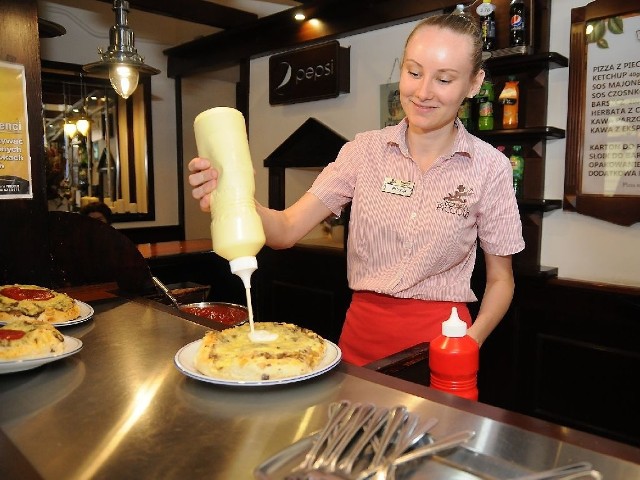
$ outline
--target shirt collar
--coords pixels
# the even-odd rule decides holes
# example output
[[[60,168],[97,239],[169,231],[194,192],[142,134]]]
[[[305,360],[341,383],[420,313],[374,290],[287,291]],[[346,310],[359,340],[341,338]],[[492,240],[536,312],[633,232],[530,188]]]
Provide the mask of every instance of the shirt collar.
[[[473,158],[474,149],[472,140],[472,136],[465,128],[457,117],[455,121],[456,131],[456,135],[453,147],[453,155],[458,154],[467,158]],[[408,126],[407,118],[405,117],[396,125],[385,129],[384,133],[388,144],[396,145],[404,156],[410,157],[406,140],[406,134]]]

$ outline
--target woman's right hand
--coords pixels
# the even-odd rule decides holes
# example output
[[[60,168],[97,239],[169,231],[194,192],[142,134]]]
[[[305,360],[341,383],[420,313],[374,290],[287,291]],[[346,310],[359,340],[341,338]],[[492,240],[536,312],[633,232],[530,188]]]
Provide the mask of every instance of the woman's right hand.
[[[192,172],[189,176],[189,183],[192,187],[192,195],[199,203],[201,210],[205,212],[210,212],[210,194],[217,186],[218,172],[211,165],[210,160],[197,157],[191,160],[188,165],[188,170]]]

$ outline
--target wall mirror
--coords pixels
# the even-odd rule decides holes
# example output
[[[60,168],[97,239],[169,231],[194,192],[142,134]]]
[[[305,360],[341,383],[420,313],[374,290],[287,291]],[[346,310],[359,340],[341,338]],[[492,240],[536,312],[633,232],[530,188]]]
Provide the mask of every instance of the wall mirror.
[[[621,225],[627,226],[640,221],[640,55],[640,8],[637,3],[624,0],[596,0],[583,7],[571,9],[571,22],[569,77],[569,93],[565,171],[565,183],[563,208]]]
[[[48,206],[50,210],[78,211],[81,206],[94,201],[102,201],[112,209],[114,222],[155,220],[153,186],[153,175],[151,121],[151,90],[149,77],[141,78],[137,90],[126,100],[116,95],[108,79],[86,74],[80,65],[47,61],[42,61],[42,93]]]

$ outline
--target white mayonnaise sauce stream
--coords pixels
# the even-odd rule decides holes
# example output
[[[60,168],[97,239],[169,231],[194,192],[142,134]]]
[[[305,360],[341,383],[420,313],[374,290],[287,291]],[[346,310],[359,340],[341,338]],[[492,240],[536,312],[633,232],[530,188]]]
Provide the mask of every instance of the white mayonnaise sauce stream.
[[[255,330],[254,324],[253,311],[251,299],[250,288],[246,288],[246,294],[250,327],[249,339],[253,342],[260,342],[273,341],[279,336],[275,333],[273,333],[266,330]]]

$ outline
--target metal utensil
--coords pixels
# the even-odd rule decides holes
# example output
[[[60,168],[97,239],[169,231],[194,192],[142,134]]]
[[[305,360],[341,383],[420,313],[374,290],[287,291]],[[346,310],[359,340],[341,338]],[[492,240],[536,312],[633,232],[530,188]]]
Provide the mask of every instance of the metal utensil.
[[[437,440],[432,443],[424,445],[413,450],[396,458],[391,458],[381,465],[363,471],[357,478],[357,480],[365,480],[369,479],[380,480],[386,480],[390,478],[394,478],[394,474],[396,467],[408,462],[444,451],[460,445],[468,441],[475,435],[475,431],[460,431]]]
[[[421,446],[395,459],[389,459],[377,467],[372,467],[368,468],[356,476],[349,476],[339,471],[331,472],[319,470],[308,470],[300,476],[291,477],[287,475],[286,479],[306,480],[387,480],[390,469],[394,469],[398,466],[407,462],[453,448],[466,442],[474,436],[476,432],[470,431],[461,431],[442,438],[432,443]]]
[[[370,468],[374,468],[383,463],[386,453],[398,431],[409,418],[409,414],[405,406],[398,406],[391,410],[389,418],[382,433],[378,447],[371,462]]]
[[[363,427],[363,433],[341,460],[337,467],[337,469],[347,475],[351,474],[354,465],[360,455],[375,434],[386,424],[389,413],[388,409],[384,408],[378,408],[371,419],[369,420],[368,424]]]
[[[307,453],[300,465],[286,478],[304,478],[297,476],[297,472],[305,471],[311,468],[316,461],[322,450],[327,447],[326,443],[336,427],[339,423],[349,412],[351,408],[351,402],[344,400],[336,404],[333,404],[330,410],[330,419],[315,441],[312,447]]]
[[[180,305],[176,298],[172,295],[167,287],[157,277],[153,276],[152,275],[152,279],[155,285],[167,296],[174,306],[178,309],[180,308]]]
[[[592,469],[592,465],[587,462],[580,462],[576,463],[543,471],[523,476],[517,477],[512,480],[541,480],[564,479],[564,480],[581,478],[588,475],[592,478],[597,479],[601,479],[602,475],[598,472]]]

